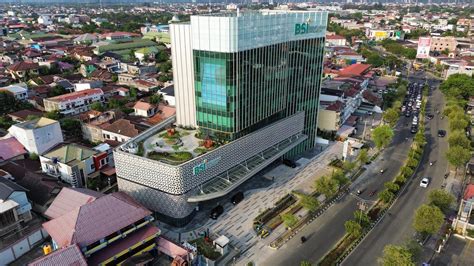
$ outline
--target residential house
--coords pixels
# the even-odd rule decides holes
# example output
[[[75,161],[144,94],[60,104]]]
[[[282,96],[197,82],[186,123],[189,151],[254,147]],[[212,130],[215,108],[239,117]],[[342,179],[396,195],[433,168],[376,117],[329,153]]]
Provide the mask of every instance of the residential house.
[[[47,151],[58,144],[63,142],[63,137],[60,125],[58,121],[50,119],[43,117],[40,118],[13,125],[7,131],[18,140],[24,147],[28,152],[33,153],[40,155]]]
[[[446,50],[450,52],[455,52],[458,45],[458,43],[455,37],[451,36],[445,37],[438,37],[435,36],[431,37],[430,51],[438,51],[440,52]]]
[[[66,214],[75,209],[93,201],[105,195],[104,194],[93,190],[82,188],[73,188],[65,187],[61,189],[61,190],[44,214],[50,220],[58,218]]]
[[[13,231],[18,229],[20,222],[26,222],[32,219],[31,211],[32,207],[30,203],[26,194],[27,190],[21,186],[10,180],[4,177],[0,176],[0,237]]]
[[[157,106],[154,105],[146,102],[141,101],[137,101],[133,108],[134,110],[134,114],[138,116],[146,117],[150,117],[154,115],[158,110]]]
[[[326,37],[326,41],[325,45],[328,46],[345,46],[346,44],[346,38],[342,36],[338,35],[327,35]]]
[[[171,106],[175,106],[176,104],[175,96],[174,91],[174,85],[170,85],[166,87],[161,89],[159,92],[162,96],[165,103]]]
[[[20,79],[33,75],[38,75],[39,73],[39,64],[30,62],[20,61],[9,66],[7,69],[11,75],[13,79]]]
[[[11,85],[4,87],[0,88],[0,91],[7,91],[11,93],[16,99],[22,101],[26,101],[28,97],[28,86],[24,83],[18,83],[20,84]]]
[[[102,129],[104,125],[105,126],[109,124],[117,118],[118,116],[114,111],[100,112],[93,110],[84,113],[79,116],[81,123],[82,134],[83,138],[91,142],[102,142],[104,141]]]
[[[66,115],[74,115],[90,110],[90,105],[96,102],[104,103],[105,99],[103,96],[103,91],[100,89],[85,89],[87,90],[78,91],[50,98],[44,99],[44,105],[47,112],[58,110],[61,114]]]
[[[471,233],[474,228],[474,215],[473,211],[474,207],[474,184],[468,184],[464,191],[464,194],[459,207],[458,214],[456,218],[453,222],[453,227],[456,232],[460,235],[464,237],[469,237],[471,240],[474,239],[474,235]]]
[[[54,252],[31,263],[31,265],[45,265],[44,260],[54,263],[49,265],[69,265],[73,262],[77,265],[127,265],[133,257],[157,249],[157,239],[160,234],[160,230],[152,224],[153,220],[152,213],[143,207],[129,196],[122,192],[116,192],[86,201],[77,202],[69,197],[75,197],[75,194],[60,194],[56,199],[65,210],[59,210],[63,214],[43,224],[43,228],[48,232],[52,239],[52,244]],[[54,201],[51,207],[57,209]],[[81,198],[88,198],[88,194]]]
[[[0,165],[2,165],[8,162],[25,158],[25,155],[29,153],[27,151],[24,147],[16,138],[12,137],[8,138],[0,139]]]
[[[91,149],[74,144],[66,144],[62,146],[52,150],[40,156],[41,167],[43,172],[60,180],[70,184],[74,187],[82,187],[86,186],[87,179],[98,174],[96,167],[95,156],[99,153]]]
[[[133,85],[134,86],[139,90],[145,92],[149,92],[156,91],[158,88],[158,84],[156,84],[152,82],[140,79],[136,79],[138,80],[134,80]]]
[[[38,118],[43,116],[43,112],[36,110],[35,110],[26,109],[11,113],[8,114],[8,115],[13,121],[18,122],[24,122],[33,117],[38,117]]]
[[[107,124],[102,126],[102,132],[104,140],[110,140],[120,142],[124,142],[136,136],[143,131],[143,127],[137,125],[126,119],[119,119],[108,125]]]

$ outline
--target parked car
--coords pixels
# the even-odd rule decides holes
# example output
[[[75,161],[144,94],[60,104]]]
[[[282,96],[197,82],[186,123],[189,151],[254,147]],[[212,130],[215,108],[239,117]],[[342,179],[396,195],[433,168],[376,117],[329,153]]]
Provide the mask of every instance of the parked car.
[[[429,178],[426,177],[424,178],[420,181],[420,187],[422,187],[427,188],[430,182]]]
[[[445,137],[446,135],[446,131],[444,130],[438,130],[438,137]]]
[[[241,202],[244,198],[244,193],[242,192],[237,192],[236,194],[232,196],[231,200],[232,204],[236,205]]]
[[[222,205],[219,205],[215,207],[211,210],[210,214],[210,218],[216,220],[224,211],[224,209]]]
[[[283,159],[282,162],[284,164],[287,166],[291,167],[292,168],[296,168],[297,166],[295,162],[291,160],[287,159]]]

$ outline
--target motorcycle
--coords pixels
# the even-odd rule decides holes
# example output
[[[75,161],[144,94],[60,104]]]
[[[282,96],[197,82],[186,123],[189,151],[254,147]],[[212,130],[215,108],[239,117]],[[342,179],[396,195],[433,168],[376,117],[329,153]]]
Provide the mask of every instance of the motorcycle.
[[[303,236],[301,238],[301,242],[303,243],[307,241],[305,240],[307,240],[305,236]]]

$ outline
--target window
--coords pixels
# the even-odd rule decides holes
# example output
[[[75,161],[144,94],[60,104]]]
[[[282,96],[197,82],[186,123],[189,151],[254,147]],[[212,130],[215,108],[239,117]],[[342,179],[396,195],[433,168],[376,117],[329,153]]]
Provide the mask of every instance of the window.
[[[95,165],[93,164],[91,164],[90,169],[94,171],[95,171]]]

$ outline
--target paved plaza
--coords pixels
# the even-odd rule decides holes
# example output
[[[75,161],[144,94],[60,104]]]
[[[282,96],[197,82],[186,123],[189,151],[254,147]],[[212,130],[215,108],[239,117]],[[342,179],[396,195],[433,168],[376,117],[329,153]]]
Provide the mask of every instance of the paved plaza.
[[[177,241],[183,241],[197,238],[201,232],[208,230],[211,234],[218,235],[225,235],[231,240],[231,244],[243,253],[240,259],[247,261],[268,247],[269,243],[279,236],[285,230],[284,226],[279,226],[270,236],[265,239],[259,239],[253,229],[253,219],[261,212],[266,209],[274,206],[274,203],[293,190],[309,193],[313,191],[314,180],[319,177],[332,172],[332,168],[327,164],[336,157],[342,157],[342,143],[336,142],[329,145],[325,150],[311,158],[307,158],[303,157],[297,161],[298,167],[293,169],[281,164],[266,172],[261,176],[269,181],[267,186],[245,191],[245,199],[235,207],[228,201],[221,203],[226,210],[222,216],[217,220],[208,219],[204,224],[195,229],[178,233],[176,229],[172,229],[162,224],[158,224],[162,230],[163,234]],[[298,213],[300,216],[304,213]]]

